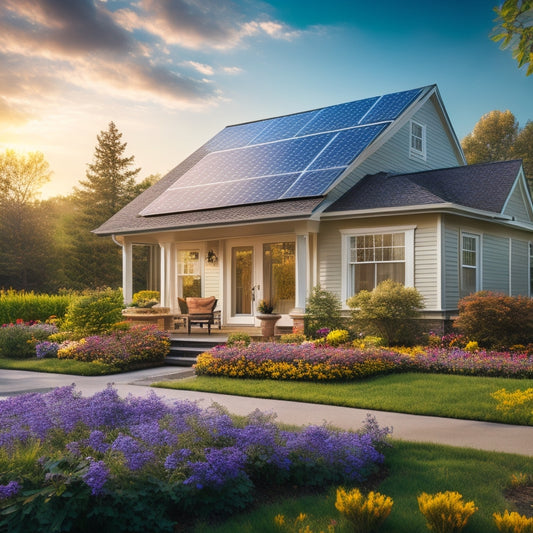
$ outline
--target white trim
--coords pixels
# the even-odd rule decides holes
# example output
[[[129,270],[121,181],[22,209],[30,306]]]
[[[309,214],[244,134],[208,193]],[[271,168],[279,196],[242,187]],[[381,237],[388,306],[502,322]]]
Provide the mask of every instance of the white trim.
[[[415,159],[422,160],[426,161],[427,157],[427,150],[426,125],[412,119],[409,122],[409,159]],[[413,144],[413,139],[419,140],[421,145],[420,149],[416,148]],[[419,135],[413,133],[413,126],[419,127],[421,131]]]
[[[460,274],[459,281],[459,294],[460,298],[468,295],[464,293],[463,284],[463,268],[474,268],[476,276],[474,293],[482,289],[482,271],[481,267],[482,263],[481,259],[482,257],[482,252],[481,245],[482,235],[467,231],[460,230],[459,253]],[[476,262],[475,266],[467,265],[463,265],[463,241],[464,237],[473,238],[475,245],[475,260]]]
[[[512,280],[513,276],[512,267],[512,238],[508,237],[509,242],[508,247],[509,256],[508,257],[508,295],[512,297]]]
[[[346,300],[353,295],[349,292],[350,287],[349,278],[349,253],[350,249],[349,242],[350,238],[362,235],[371,235],[383,233],[404,233],[404,253],[405,275],[404,283],[406,287],[415,287],[415,281],[414,277],[415,267],[415,241],[414,237],[415,233],[416,225],[409,225],[407,226],[394,226],[382,227],[362,228],[340,229],[339,231],[342,236],[341,243],[341,302],[346,309]]]
[[[445,293],[443,270],[444,267],[443,262],[444,258],[443,253],[443,244],[445,240],[444,234],[445,230],[445,226],[442,215],[439,215],[437,219],[436,244],[437,248],[437,255],[436,259],[437,263],[437,305],[441,310],[444,306],[443,296]]]

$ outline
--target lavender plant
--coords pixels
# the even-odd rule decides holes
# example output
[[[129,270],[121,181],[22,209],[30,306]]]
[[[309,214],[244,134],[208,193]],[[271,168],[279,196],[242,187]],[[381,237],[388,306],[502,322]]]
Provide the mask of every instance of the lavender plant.
[[[123,400],[111,386],[91,397],[84,397],[72,386],[57,389],[45,394],[27,394],[8,398],[0,403],[0,530],[4,531],[129,531],[173,531],[181,517],[236,511],[251,503],[257,490],[267,485],[286,483],[324,486],[335,483],[351,484],[364,480],[383,460],[383,447],[390,432],[370,418],[359,433],[340,431],[324,426],[310,426],[301,431],[283,431],[276,424],[273,416],[256,411],[243,420],[236,421],[216,405],[204,410],[192,402],[167,403],[153,393],[145,398],[129,397]]]

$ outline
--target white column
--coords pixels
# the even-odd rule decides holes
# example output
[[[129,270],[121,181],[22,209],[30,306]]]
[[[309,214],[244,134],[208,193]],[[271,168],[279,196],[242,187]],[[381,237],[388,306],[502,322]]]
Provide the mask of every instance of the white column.
[[[176,269],[175,244],[171,242],[160,243],[161,252],[161,303],[160,301],[162,307],[168,307],[173,311],[177,306],[176,283]]]
[[[132,250],[132,244],[126,240],[122,245],[122,282],[124,302],[127,305],[131,303],[133,295],[133,286],[132,263],[133,259]]]
[[[296,235],[296,251],[295,294],[295,310],[302,312],[304,312],[307,293],[308,275],[309,269],[308,234]]]

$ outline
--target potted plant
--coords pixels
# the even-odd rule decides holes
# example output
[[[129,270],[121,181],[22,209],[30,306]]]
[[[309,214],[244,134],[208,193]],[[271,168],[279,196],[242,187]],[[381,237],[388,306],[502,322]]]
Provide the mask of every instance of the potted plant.
[[[281,315],[273,313],[274,305],[271,301],[261,300],[258,305],[258,311],[257,318],[261,321],[262,337],[273,337],[276,322],[281,318]]]

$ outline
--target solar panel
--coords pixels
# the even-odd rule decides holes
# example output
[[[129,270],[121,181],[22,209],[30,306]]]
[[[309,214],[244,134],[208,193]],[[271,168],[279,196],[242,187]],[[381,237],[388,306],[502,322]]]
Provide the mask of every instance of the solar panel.
[[[146,216],[267,202],[283,199],[298,198],[323,195],[357,157],[421,94],[423,89],[416,89],[333,106],[311,111],[227,127],[204,145],[207,154],[139,214]]]

